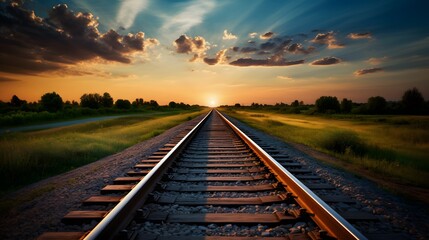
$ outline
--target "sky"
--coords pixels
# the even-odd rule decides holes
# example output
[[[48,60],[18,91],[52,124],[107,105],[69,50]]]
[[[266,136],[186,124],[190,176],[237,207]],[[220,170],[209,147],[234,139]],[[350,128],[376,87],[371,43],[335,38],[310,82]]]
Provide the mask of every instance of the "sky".
[[[155,99],[162,105],[172,101],[203,105],[248,104],[253,102],[271,104],[297,100],[312,104],[319,96],[335,96],[340,99],[347,98],[357,102],[366,102],[370,96],[382,96],[388,100],[397,101],[407,89],[417,87],[423,95],[429,101],[429,20],[427,13],[429,2],[422,0],[379,0],[340,1],[328,0],[233,0],[188,0],[125,0],[5,1],[0,0],[0,100],[8,102],[14,94],[27,101],[37,101],[44,93],[56,91],[64,100],[78,100],[85,93],[110,93],[114,99]]]

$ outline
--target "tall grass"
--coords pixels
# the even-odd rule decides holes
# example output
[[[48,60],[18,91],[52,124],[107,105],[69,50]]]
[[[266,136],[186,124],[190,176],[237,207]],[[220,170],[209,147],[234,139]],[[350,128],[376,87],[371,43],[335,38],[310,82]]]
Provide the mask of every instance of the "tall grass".
[[[331,115],[329,120],[323,117],[311,116],[274,114],[269,112],[263,112],[264,117],[254,117],[256,112],[246,111],[239,111],[229,114],[254,127],[281,138],[287,141],[303,144],[335,156],[339,159],[348,163],[355,167],[368,170],[376,177],[390,179],[402,184],[409,184],[421,187],[429,187],[427,180],[429,176],[429,118],[421,117],[395,117],[383,116],[383,122],[372,116],[366,119],[361,116],[357,119],[333,119]]]
[[[95,161],[105,156],[113,154],[139,142],[155,136],[174,126],[193,118],[203,112],[188,112],[174,112],[170,113],[166,112],[157,114],[152,113],[135,116],[97,122],[62,128],[35,132],[6,134],[0,137],[0,193],[5,193],[41,179],[61,173]]]

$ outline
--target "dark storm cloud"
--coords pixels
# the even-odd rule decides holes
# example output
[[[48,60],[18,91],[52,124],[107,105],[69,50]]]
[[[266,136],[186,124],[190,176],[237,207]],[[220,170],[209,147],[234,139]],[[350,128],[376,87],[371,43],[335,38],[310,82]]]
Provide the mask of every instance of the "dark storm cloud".
[[[140,51],[144,51],[145,45],[144,32],[134,34],[121,35],[112,29],[104,34],[99,32],[97,18],[90,13],[73,12],[64,4],[59,4],[50,9],[47,18],[40,18],[31,10],[25,9],[15,3],[0,3],[0,71],[27,74],[36,74],[47,71],[62,69],[68,65],[99,58],[109,61],[127,63],[131,62],[129,54]]]
[[[181,35],[178,39],[175,40],[174,44],[176,48],[176,52],[179,53],[198,53],[206,50],[207,46],[206,47],[206,42],[204,38],[199,36],[195,37],[196,38],[189,37],[185,35]]]
[[[325,58],[313,61],[311,64],[312,65],[331,65],[340,63],[342,61],[338,58],[334,57],[325,57]]]
[[[374,73],[381,71],[383,71],[383,69],[381,68],[370,68],[368,69],[361,69],[354,72],[354,75],[359,76],[367,74]]]

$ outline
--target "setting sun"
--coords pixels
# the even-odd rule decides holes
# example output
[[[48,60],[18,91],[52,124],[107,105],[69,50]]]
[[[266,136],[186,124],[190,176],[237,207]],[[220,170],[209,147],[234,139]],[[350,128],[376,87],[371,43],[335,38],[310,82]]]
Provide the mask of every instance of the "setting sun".
[[[212,101],[211,99],[208,105],[210,106],[208,107],[216,107],[216,104],[217,106],[216,100],[212,99]]]

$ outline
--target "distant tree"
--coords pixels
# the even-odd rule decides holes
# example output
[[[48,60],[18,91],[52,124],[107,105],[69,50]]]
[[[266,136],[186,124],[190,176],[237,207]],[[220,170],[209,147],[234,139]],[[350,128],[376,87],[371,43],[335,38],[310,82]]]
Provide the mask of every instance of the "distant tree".
[[[101,107],[102,105],[102,96],[101,96],[97,93],[91,93],[89,94],[85,94],[81,96],[80,100],[81,100],[80,104],[82,107],[86,107],[94,109],[97,109]]]
[[[384,97],[378,96],[374,96],[376,97],[370,97],[367,102],[367,107],[368,113],[373,114],[384,114],[386,111],[387,102]]]
[[[51,93],[47,93],[42,96],[40,102],[43,108],[49,112],[56,112],[62,109],[64,104],[62,99],[59,94],[55,93],[57,92],[53,92]]]
[[[318,99],[317,99],[315,103],[316,109],[317,112],[324,113],[336,113],[340,111],[340,104],[337,98],[338,97],[327,96],[323,96]]]
[[[136,108],[143,106],[144,104],[143,98],[136,98],[135,101],[132,102],[132,106]]]
[[[116,108],[121,109],[129,109],[131,108],[131,104],[129,100],[118,99],[115,103]]]
[[[405,109],[405,112],[411,114],[418,114],[423,113],[425,104],[424,98],[418,89],[414,87],[414,88],[405,91],[402,97],[402,103]]]
[[[304,101],[300,101],[299,104],[301,106],[305,105],[304,104]]]
[[[172,101],[170,102],[169,103],[169,107],[172,108],[176,108],[177,106],[176,102]]]
[[[150,106],[154,107],[158,107],[160,105],[156,102],[158,101],[152,100],[150,100],[149,103]]]
[[[298,100],[294,100],[291,104],[292,107],[299,107],[300,104]]]
[[[233,106],[237,107],[241,107],[241,104],[239,103],[235,103],[235,105]]]
[[[251,107],[252,108],[259,108],[261,105],[257,103],[252,102]]]
[[[10,105],[13,107],[20,107],[28,102],[24,101],[26,100],[23,100],[19,99],[16,95],[12,95],[14,96],[11,98]]]
[[[102,99],[102,106],[106,108],[111,108],[113,105],[114,100],[113,99],[109,93],[105,92],[103,95],[101,101]]]
[[[342,113],[350,113],[352,109],[353,105],[353,104],[352,100],[348,100],[347,98],[343,98],[343,100],[342,100],[340,105],[340,109]]]

